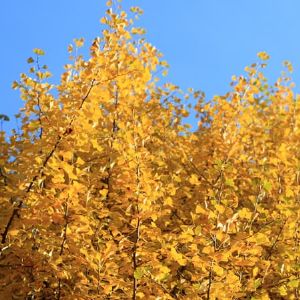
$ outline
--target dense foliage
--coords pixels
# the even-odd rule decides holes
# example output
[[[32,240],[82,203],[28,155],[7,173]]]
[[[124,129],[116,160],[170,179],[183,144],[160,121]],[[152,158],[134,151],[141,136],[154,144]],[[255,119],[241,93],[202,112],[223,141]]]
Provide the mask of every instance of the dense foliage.
[[[260,62],[247,68],[247,75],[233,78],[232,89],[228,94],[204,101],[202,93],[190,91],[193,100],[183,100],[177,87],[171,84],[160,84],[155,74],[163,72],[167,66],[156,49],[142,38],[134,37],[143,33],[142,29],[133,27],[133,22],[124,11],[113,11],[110,7],[101,22],[107,26],[100,38],[96,38],[90,49],[90,57],[86,59],[76,53],[84,40],[78,39],[69,49],[72,62],[66,66],[59,85],[55,86],[46,82],[51,74],[40,62],[43,51],[35,48],[35,57],[27,60],[33,67],[12,86],[19,89],[25,104],[19,115],[22,126],[9,137],[0,130],[0,224],[2,244],[0,250],[0,299],[299,299],[300,265],[299,261],[300,147],[300,111],[299,96],[294,95],[288,73],[292,67],[286,62],[287,72],[273,85],[269,85],[262,71],[268,58],[266,53],[259,53]],[[197,114],[198,128],[193,133],[183,121],[188,114],[187,101],[191,101]],[[142,11],[135,7],[131,12],[137,16]]]

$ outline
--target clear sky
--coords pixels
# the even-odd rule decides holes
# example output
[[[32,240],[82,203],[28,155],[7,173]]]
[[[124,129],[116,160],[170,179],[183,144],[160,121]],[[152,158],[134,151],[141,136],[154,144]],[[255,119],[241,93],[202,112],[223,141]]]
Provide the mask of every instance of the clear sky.
[[[272,56],[267,74],[272,81],[280,74],[282,60],[290,60],[294,66],[294,80],[300,87],[300,0],[178,0],[123,0],[124,7],[139,6],[145,11],[138,24],[147,29],[147,39],[163,52],[170,65],[169,80],[185,89],[189,87],[203,90],[209,98],[216,94],[222,94],[229,90],[230,76],[242,74],[245,66],[256,61],[256,52],[266,51]],[[53,80],[58,80],[64,65],[68,62],[67,47],[73,38],[84,37],[88,44],[96,36],[101,34],[100,18],[105,12],[105,0],[5,0],[1,2],[0,19],[0,31],[1,35],[0,60],[1,71],[0,76],[0,112],[11,116],[11,123],[5,125],[6,131],[15,126],[14,116],[22,104],[18,92],[11,89],[11,82],[19,78],[19,74],[28,70],[26,59],[31,56],[33,48],[42,48],[47,53],[42,62],[47,64],[54,75]]]

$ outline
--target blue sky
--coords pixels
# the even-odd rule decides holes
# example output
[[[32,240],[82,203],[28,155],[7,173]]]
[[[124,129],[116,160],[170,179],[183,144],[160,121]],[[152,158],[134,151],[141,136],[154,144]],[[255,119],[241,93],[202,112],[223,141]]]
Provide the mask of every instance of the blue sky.
[[[168,80],[180,86],[184,89],[190,87],[203,90],[209,98],[216,94],[222,94],[229,90],[230,76],[242,74],[245,66],[256,61],[256,52],[266,51],[272,56],[267,72],[269,78],[273,81],[280,75],[283,60],[290,60],[294,66],[294,80],[300,87],[300,16],[300,0],[253,0],[249,1],[223,0],[123,0],[123,5],[127,7],[139,5],[145,12],[138,24],[147,29],[147,39],[163,52],[171,67]],[[1,3],[0,20],[1,36],[0,59],[0,112],[9,115],[12,119],[10,124],[5,124],[6,131],[15,126],[14,116],[22,105],[18,92],[11,89],[11,82],[19,78],[19,73],[27,71],[26,59],[31,56],[33,48],[42,48],[47,53],[42,62],[47,64],[54,75],[54,80],[58,80],[64,66],[68,61],[67,46],[75,38],[84,37],[88,44],[96,36],[101,34],[100,18],[105,12],[105,0],[5,0]]]

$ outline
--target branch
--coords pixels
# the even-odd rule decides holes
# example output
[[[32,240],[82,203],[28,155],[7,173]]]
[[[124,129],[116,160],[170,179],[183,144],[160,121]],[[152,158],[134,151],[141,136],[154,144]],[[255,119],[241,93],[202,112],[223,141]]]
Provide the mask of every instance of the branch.
[[[268,256],[267,254],[266,259],[267,261],[272,255],[274,248],[279,240],[281,234],[287,221],[287,218],[282,225],[276,238],[268,252]]]
[[[210,295],[212,282],[213,278],[212,267],[212,262],[210,267],[209,274],[207,293],[207,300],[210,300]]]
[[[50,152],[47,156],[39,170],[38,174],[39,174],[43,171],[51,157],[52,157],[54,153],[65,136],[66,136],[71,133],[70,128],[73,123],[75,119],[75,117],[73,117],[69,123],[63,134],[58,136],[57,140],[55,144]],[[2,239],[1,241],[3,245],[6,242],[7,236],[14,218],[16,217],[24,202],[24,200],[19,202],[19,204],[13,211],[2,234]],[[88,97],[92,89],[95,85],[95,79],[93,79],[91,83],[91,85],[87,93],[82,99],[79,109],[80,110]],[[28,194],[31,190],[34,184],[38,177],[38,175],[35,175],[32,179],[27,189],[26,190],[26,194]]]

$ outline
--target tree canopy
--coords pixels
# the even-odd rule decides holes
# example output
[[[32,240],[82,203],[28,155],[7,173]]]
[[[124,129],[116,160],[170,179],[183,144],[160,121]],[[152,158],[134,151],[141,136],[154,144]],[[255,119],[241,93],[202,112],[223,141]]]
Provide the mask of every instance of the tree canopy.
[[[90,47],[90,56],[86,59],[79,54],[84,41],[78,38],[69,47],[70,63],[66,65],[58,85],[48,83],[51,74],[46,66],[41,64],[43,50],[34,48],[34,57],[29,58],[30,71],[13,84],[13,88],[19,89],[25,104],[18,115],[21,126],[9,136],[0,130],[0,223],[1,235],[0,258],[0,299],[254,299],[299,299],[300,266],[299,262],[300,146],[300,113],[299,96],[294,94],[290,73],[293,67],[286,61],[286,70],[275,84],[270,84],[263,74],[269,56],[264,52],[259,53],[259,61],[246,68],[247,76],[233,77],[230,92],[206,101],[202,92],[190,89],[188,95],[184,95],[176,85],[161,82],[157,74],[166,73],[168,66],[157,49],[143,38],[143,29],[134,27],[133,19],[143,12],[134,6],[129,15],[120,8],[112,10],[112,4],[108,2],[108,9],[101,21],[107,27]],[[193,132],[185,119],[191,111],[195,111],[199,127]],[[0,115],[0,121],[7,121],[6,115]]]

